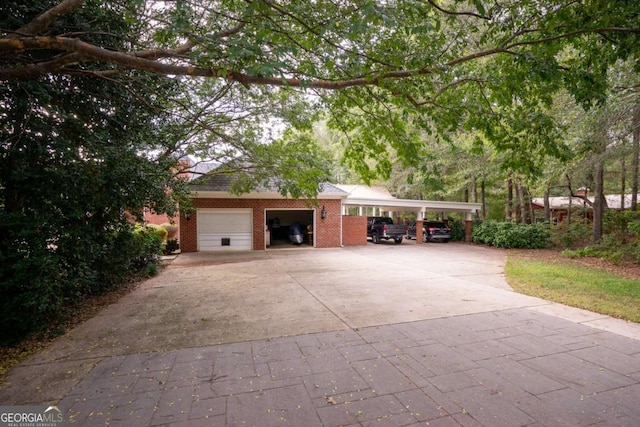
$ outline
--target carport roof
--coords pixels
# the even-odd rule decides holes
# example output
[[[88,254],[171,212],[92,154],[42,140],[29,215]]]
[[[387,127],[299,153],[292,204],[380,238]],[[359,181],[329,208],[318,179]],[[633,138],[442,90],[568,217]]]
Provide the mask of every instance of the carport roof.
[[[570,198],[565,196],[560,196],[558,197],[549,197],[549,205],[551,209],[567,209],[570,207],[579,207],[583,206],[590,208],[589,202],[593,203],[595,197],[588,197],[589,203],[585,202],[583,198],[575,197]],[[631,206],[632,194],[626,194],[624,197],[624,203],[623,205],[621,195],[617,194],[605,195],[608,209],[622,209],[622,206],[629,207]],[[544,208],[544,198],[533,198],[532,203],[540,208]],[[640,198],[640,193],[635,197]]]
[[[473,213],[482,209],[481,203],[474,203],[443,201],[420,200],[410,199],[400,199],[393,196],[383,187],[372,187],[361,185],[335,185],[344,191],[348,192],[348,196],[343,202],[343,206],[360,207],[376,207],[386,211],[437,212],[454,212]]]

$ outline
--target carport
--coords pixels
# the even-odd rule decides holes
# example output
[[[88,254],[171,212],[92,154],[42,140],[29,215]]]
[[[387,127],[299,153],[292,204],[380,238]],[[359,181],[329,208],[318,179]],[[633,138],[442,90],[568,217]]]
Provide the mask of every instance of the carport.
[[[337,185],[335,186],[348,193],[347,198],[342,202],[343,210],[343,215],[353,215],[366,216],[370,211],[374,217],[384,211],[390,212],[390,216],[395,212],[412,212],[416,213],[418,223],[423,222],[429,212],[437,212],[445,215],[453,212],[465,214],[465,240],[470,242],[474,214],[483,208],[481,203],[476,203],[441,201],[406,199],[395,198],[384,187],[370,187],[362,185]],[[418,225],[417,230],[421,233],[423,228]],[[416,240],[421,243],[421,237]]]

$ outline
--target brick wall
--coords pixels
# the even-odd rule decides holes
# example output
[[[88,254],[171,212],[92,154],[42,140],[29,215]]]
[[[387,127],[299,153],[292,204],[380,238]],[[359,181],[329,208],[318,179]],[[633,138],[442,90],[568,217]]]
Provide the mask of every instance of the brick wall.
[[[343,245],[347,246],[366,245],[367,241],[367,217],[363,216],[342,216],[343,232]]]
[[[316,210],[316,247],[321,248],[340,247],[342,243],[341,228],[342,224],[341,205],[341,200],[319,200],[320,206]],[[321,219],[320,212],[323,206],[324,206],[327,212],[327,216],[325,219]]]
[[[319,248],[340,247],[341,243],[341,200],[318,200],[319,206],[311,207],[303,200],[271,199],[240,199],[231,198],[227,199],[193,199],[193,205],[196,210],[191,212],[191,219],[187,222],[182,213],[180,232],[180,246],[182,252],[197,252],[197,208],[251,208],[253,212],[253,250],[263,250],[265,246],[265,209],[315,209],[316,227],[315,246]],[[328,215],[325,219],[321,219],[321,210],[324,205]]]
[[[184,215],[184,211],[180,213],[180,228],[179,230],[180,240],[179,240],[181,252],[197,252],[197,211],[192,211],[191,214],[190,220],[187,221]]]
[[[424,226],[424,220],[422,219],[418,219],[415,224],[416,230],[416,244],[422,244],[423,242],[424,230],[423,232]]]

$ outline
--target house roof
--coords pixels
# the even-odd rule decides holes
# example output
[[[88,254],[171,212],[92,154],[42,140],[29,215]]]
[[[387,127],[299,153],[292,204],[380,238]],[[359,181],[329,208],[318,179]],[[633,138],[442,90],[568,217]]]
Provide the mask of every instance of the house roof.
[[[607,206],[611,209],[620,209],[623,207],[621,202],[622,198],[620,194],[617,195],[605,195],[607,202]],[[632,194],[626,194],[624,198],[624,205],[625,209],[629,209],[631,205]],[[636,200],[640,200],[640,194],[637,193]]]
[[[472,213],[482,209],[482,204],[476,203],[400,199],[395,197],[385,188],[381,186],[376,186],[336,184],[326,182],[320,184],[317,199],[343,199],[342,204],[346,206],[365,207],[376,207],[388,211],[402,211],[425,212],[429,211],[444,212],[457,212]],[[200,175],[190,183],[193,198],[228,198],[232,186],[236,178],[232,175],[218,174],[204,176]],[[282,199],[287,198],[278,192],[275,185],[268,187],[257,188],[252,192],[232,197],[250,199]],[[199,171],[211,172],[215,167],[208,169],[205,165]]]
[[[552,209],[566,209],[570,206],[577,207],[583,206],[584,202],[583,198],[573,197],[565,197],[560,196],[556,197],[549,197],[549,207]],[[532,204],[540,207],[544,207],[544,198],[532,198]],[[593,201],[593,198],[589,198],[589,200]]]
[[[549,207],[552,209],[568,209],[569,206],[576,207],[584,206],[585,202],[582,198],[574,197],[573,198],[562,196],[556,197],[549,197]],[[605,200],[606,198],[608,208],[613,209],[621,209],[622,203],[621,205],[622,196],[613,194],[611,195],[605,195]],[[627,210],[631,205],[631,201],[632,195],[627,193],[624,198],[624,206]],[[532,198],[532,203],[537,206],[544,207],[544,198]],[[594,199],[593,197],[586,198],[593,204]],[[640,194],[638,194],[638,200],[640,200]]]
[[[336,184],[335,186],[340,189],[348,193],[349,193],[350,197],[357,198],[366,198],[389,199],[396,199],[385,187],[379,186],[374,186],[372,187],[364,185],[356,185]]]
[[[202,176],[190,183],[190,188],[192,189],[193,197],[200,198],[227,198],[236,179],[233,175],[221,174],[215,174],[208,176]],[[249,193],[239,195],[233,197],[244,198],[287,198],[279,193],[275,185],[269,187],[263,186],[255,189]],[[330,183],[321,183],[319,187],[318,194],[318,199],[329,199],[342,198],[346,197],[348,193]]]
[[[197,162],[190,165],[189,170],[188,181],[193,181],[203,177],[207,174],[218,168],[219,164],[204,162]]]
[[[233,184],[236,180],[234,176],[219,174],[207,176],[200,175],[191,180],[190,185],[191,188],[197,191],[221,191],[228,192]]]

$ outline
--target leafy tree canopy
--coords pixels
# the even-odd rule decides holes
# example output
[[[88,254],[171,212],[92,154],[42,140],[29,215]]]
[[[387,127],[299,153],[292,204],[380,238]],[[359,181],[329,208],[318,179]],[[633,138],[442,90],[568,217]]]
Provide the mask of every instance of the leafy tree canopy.
[[[0,319],[4,327],[0,334],[0,343],[14,341],[34,329],[42,328],[86,295],[99,293],[118,285],[151,262],[161,243],[131,233],[133,218],[140,217],[144,209],[174,214],[177,200],[186,193],[183,181],[174,179],[179,161],[165,152],[174,145],[171,136],[175,118],[167,112],[166,99],[176,95],[179,86],[172,80],[134,70],[126,70],[129,84],[123,85],[108,79],[97,79],[90,73],[73,76],[53,74],[30,80],[12,80],[0,86],[0,295]],[[66,15],[58,24],[71,30],[90,29],[90,22],[97,26],[110,25],[114,31],[129,31],[129,26],[115,11],[87,9],[76,15]],[[2,28],[15,16],[1,13]],[[108,36],[94,33],[95,40]]]
[[[57,3],[5,1],[1,11],[11,17],[0,31],[0,81],[21,81],[49,76],[90,76],[130,84],[130,70],[168,76],[198,77],[202,99],[228,101],[232,92],[243,99],[242,111],[260,111],[263,124],[265,111],[299,124],[301,105],[312,104],[327,106],[332,113],[330,126],[344,133],[349,161],[365,178],[390,172],[392,161],[383,154],[390,145],[406,163],[419,162],[423,146],[416,132],[407,132],[406,120],[424,131],[444,136],[460,128],[480,131],[499,148],[514,151],[513,161],[523,163],[524,170],[537,170],[527,153],[532,150],[543,155],[562,153],[554,137],[554,122],[543,114],[554,92],[564,86],[585,107],[604,98],[607,65],[619,58],[638,55],[640,17],[634,0],[527,0],[496,2],[477,0],[457,1],[365,0],[333,1],[211,0],[193,1],[127,0],[100,2],[93,0],[63,0]],[[229,126],[230,118],[239,123],[239,114],[225,117],[227,127],[215,129],[199,141],[211,144],[211,135],[226,144],[257,135],[255,123],[250,130]],[[68,16],[81,16],[86,9],[117,13],[130,24],[126,32],[88,16],[78,19],[77,29],[59,24]],[[380,160],[374,168],[366,165],[368,156]],[[209,104],[219,109],[220,101]],[[219,149],[211,157],[221,156]]]
[[[89,20],[82,32],[61,32],[57,24],[62,16],[79,13],[91,0],[64,0],[47,9],[48,2],[33,2],[30,8],[11,1],[5,2],[5,8],[15,9],[11,28],[4,28],[0,48],[4,58],[0,79],[27,79],[46,74],[82,74],[90,63],[114,64],[120,69],[137,69],[159,74],[213,77],[242,83],[336,89],[359,86],[390,86],[392,81],[412,79],[411,84],[433,89],[413,96],[414,103],[435,101],[439,90],[445,90],[448,85],[460,85],[462,80],[476,81],[464,66],[492,56],[511,57],[529,77],[549,76],[562,70],[552,56],[565,42],[577,46],[582,56],[601,54],[602,43],[611,46],[610,57],[634,53],[639,30],[637,5],[630,1],[523,1],[494,3],[477,0],[416,2],[405,0],[385,2],[362,0],[334,2],[206,0],[202,1],[125,0],[114,2],[100,2],[103,10],[119,10],[133,25],[127,34],[108,28],[94,28]],[[89,39],[90,35],[100,32],[104,37]],[[90,72],[113,72],[107,69]]]

